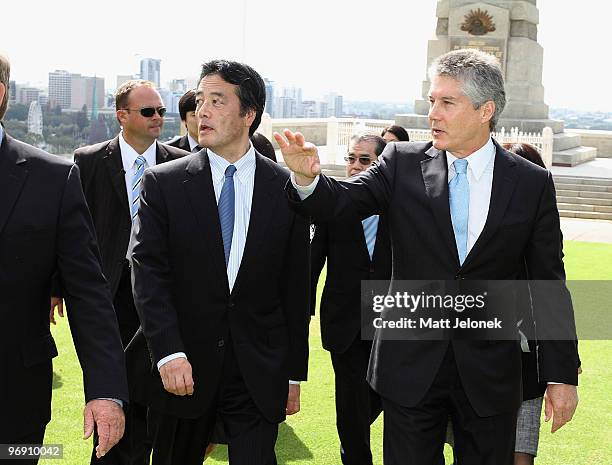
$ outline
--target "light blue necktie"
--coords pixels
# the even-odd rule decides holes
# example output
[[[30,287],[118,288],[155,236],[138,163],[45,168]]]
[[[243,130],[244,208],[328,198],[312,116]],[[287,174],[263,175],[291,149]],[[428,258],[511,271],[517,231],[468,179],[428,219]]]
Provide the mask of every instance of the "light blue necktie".
[[[372,261],[375,244],[379,219],[379,215],[374,215],[362,220],[367,249],[371,260]]]
[[[136,218],[140,202],[140,196],[141,184],[144,171],[146,167],[146,160],[143,155],[139,155],[136,159],[134,164],[135,168],[134,174],[132,179],[131,206],[131,213],[132,221]]]
[[[237,168],[233,165],[229,165],[225,171],[225,178],[219,199],[218,206],[219,216],[223,243],[226,266],[228,265],[231,248],[234,227],[235,205],[234,174]]]
[[[467,177],[467,172],[468,162],[464,159],[458,159],[453,162],[456,174],[449,184],[449,200],[450,212],[455,238],[460,264],[463,264],[467,254],[468,222],[469,214],[469,183]]]

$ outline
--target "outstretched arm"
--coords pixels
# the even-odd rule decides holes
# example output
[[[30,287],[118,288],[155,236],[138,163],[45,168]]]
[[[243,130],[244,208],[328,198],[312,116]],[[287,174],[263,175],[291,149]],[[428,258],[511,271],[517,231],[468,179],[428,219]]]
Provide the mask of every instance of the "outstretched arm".
[[[313,181],[321,172],[319,156],[315,145],[309,142],[306,142],[304,136],[299,132],[294,133],[286,128],[283,132],[285,137],[281,136],[278,132],[274,132],[274,137],[280,147],[284,160],[288,167],[294,173],[296,184],[306,186],[310,185]]]

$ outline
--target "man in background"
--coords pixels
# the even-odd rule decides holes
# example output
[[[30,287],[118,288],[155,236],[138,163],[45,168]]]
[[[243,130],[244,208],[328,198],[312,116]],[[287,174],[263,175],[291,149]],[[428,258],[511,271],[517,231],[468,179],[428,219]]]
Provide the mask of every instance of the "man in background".
[[[367,326],[371,326],[371,321],[362,321],[361,294],[361,281],[374,280],[389,280],[391,276],[391,253],[387,221],[384,215],[373,215],[361,221],[357,218],[346,218],[316,224],[314,236],[311,245],[312,269],[312,292],[313,312],[316,296],[316,286],[323,267],[327,259],[327,274],[320,305],[320,322],[323,347],[330,352],[335,378],[336,424],[341,447],[341,460],[344,465],[373,465],[370,447],[370,427],[382,410],[380,397],[369,385],[366,379],[368,363],[372,346],[371,333],[368,340]],[[377,135],[364,134],[351,136],[347,156],[345,156],[347,177],[357,176],[374,164],[386,145],[385,141]],[[367,331],[363,335],[362,328]]]
[[[185,125],[186,130],[186,134],[182,136],[178,136],[174,139],[166,144],[190,152],[196,152],[202,149],[198,144],[198,124],[195,112],[196,108],[195,97],[195,90],[188,90],[181,98],[179,101],[179,112],[182,123]]]
[[[93,220],[100,247],[103,270],[109,281],[123,346],[127,346],[135,335],[140,325],[132,294],[131,271],[127,253],[132,223],[136,217],[140,200],[140,184],[145,169],[188,154],[184,151],[158,143],[157,138],[161,135],[166,110],[153,83],[142,80],[130,80],[120,86],[115,94],[116,116],[122,131],[113,139],[93,145],[77,149],[74,154],[75,163],[80,167],[82,185]],[[142,391],[142,374],[147,372],[150,366],[145,344],[138,344],[138,350],[132,349],[128,354],[128,376],[132,401],[128,413],[125,437],[109,456],[105,457],[103,464],[148,464],[151,442],[147,437],[145,395]],[[92,456],[92,462],[97,463],[96,458]]]

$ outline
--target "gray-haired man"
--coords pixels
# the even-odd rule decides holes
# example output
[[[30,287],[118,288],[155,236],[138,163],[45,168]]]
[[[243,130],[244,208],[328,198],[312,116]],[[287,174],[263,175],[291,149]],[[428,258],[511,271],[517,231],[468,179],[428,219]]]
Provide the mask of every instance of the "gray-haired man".
[[[289,196],[295,207],[319,221],[352,213],[361,218],[387,212],[393,253],[391,289],[401,280],[474,280],[517,280],[526,267],[529,278],[559,283],[561,307],[567,312],[557,312],[547,324],[554,326],[560,317],[573,321],[572,308],[565,288],[558,213],[551,173],[504,150],[489,135],[506,103],[502,72],[496,58],[475,50],[459,50],[444,54],[431,66],[430,115],[433,143],[388,144],[379,164],[354,180],[336,181],[320,174],[320,165],[315,146],[305,143],[303,136],[285,130],[285,138],[275,133],[286,163],[293,172]],[[376,333],[368,375],[371,386],[381,395],[385,413],[384,464],[443,464],[443,443],[449,414],[455,428],[455,451],[460,463],[498,465],[513,464],[516,413],[521,401],[521,347],[514,341],[493,341],[458,339],[409,341],[387,340]],[[540,345],[540,379],[549,383],[547,415],[554,414],[553,431],[571,419],[576,407],[577,361],[576,346],[569,333],[564,341],[542,341]],[[536,294],[533,308],[547,307],[549,303]]]

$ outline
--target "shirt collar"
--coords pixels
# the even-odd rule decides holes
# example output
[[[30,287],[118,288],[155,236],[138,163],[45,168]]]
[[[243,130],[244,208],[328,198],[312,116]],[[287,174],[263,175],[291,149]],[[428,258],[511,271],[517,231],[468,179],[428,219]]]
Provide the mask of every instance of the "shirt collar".
[[[140,156],[125,140],[121,131],[119,135],[119,143],[121,152],[123,167],[126,172],[128,172],[133,169],[136,159]],[[155,166],[156,162],[156,140],[145,151],[142,155],[147,160],[147,167]]]
[[[236,172],[235,176],[243,180],[250,172],[255,170],[256,164],[255,150],[249,140],[250,145],[247,153],[234,163],[233,164],[236,168]],[[226,168],[231,164],[225,159],[209,149],[207,149],[211,166],[213,177],[217,178],[224,177]]]
[[[470,169],[474,178],[478,181],[494,157],[496,150],[491,138],[490,136],[487,143],[479,149],[465,158],[468,162],[468,169]],[[455,160],[459,159],[451,153],[447,151],[446,154],[448,167],[450,168]]]
[[[190,148],[190,152],[194,147],[198,145],[198,141],[196,141],[188,132],[187,135]]]
[[[3,138],[4,136],[4,131],[2,126],[0,123],[0,146],[1,148]]]

